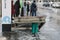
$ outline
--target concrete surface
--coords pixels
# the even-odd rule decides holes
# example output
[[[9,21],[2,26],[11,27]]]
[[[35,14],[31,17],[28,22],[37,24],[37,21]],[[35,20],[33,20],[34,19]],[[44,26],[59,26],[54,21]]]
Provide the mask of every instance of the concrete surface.
[[[59,10],[56,11],[56,9],[53,9],[54,11],[51,11],[51,10],[39,9],[38,14],[41,14],[41,15],[47,15],[47,17],[48,17],[49,21],[46,21],[46,23],[43,25],[43,27],[41,28],[40,32],[37,33],[36,35],[36,37],[33,37],[33,34],[31,33],[31,30],[25,30],[24,32],[23,30],[15,30],[14,32],[3,32],[3,33],[0,33],[0,40],[60,40],[60,25],[57,25],[60,24],[60,23],[57,23],[60,22],[60,20],[58,21],[58,19],[56,19],[57,17],[53,17],[55,13],[57,15],[56,12],[59,12],[60,13]],[[0,24],[0,27],[1,27],[1,24]],[[53,16],[51,16],[53,14]],[[0,29],[0,30],[2,30]],[[43,13],[43,14],[42,14]],[[48,14],[48,15],[47,14]],[[58,21],[58,22],[57,21]]]
[[[3,32],[1,37],[0,35],[0,40],[1,38],[2,37],[3,40],[5,38],[7,40],[60,40],[60,26],[54,21],[56,20],[52,18],[51,21],[48,22],[44,24],[45,25],[41,28],[40,33],[39,31],[36,35],[36,37],[32,37],[33,35],[31,32],[31,30],[24,30],[26,31],[20,30],[16,30],[13,32],[7,33],[9,32],[5,33],[7,32],[4,33]],[[0,34],[1,35],[1,33]]]

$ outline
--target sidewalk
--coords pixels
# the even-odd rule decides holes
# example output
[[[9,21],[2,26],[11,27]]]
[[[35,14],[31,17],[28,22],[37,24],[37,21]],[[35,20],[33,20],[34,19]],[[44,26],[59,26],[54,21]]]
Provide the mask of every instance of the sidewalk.
[[[32,37],[32,34],[30,30],[25,30],[25,31],[22,31],[22,30],[16,30],[16,31],[8,34],[3,33],[5,34],[5,36],[8,36],[6,37],[7,38],[7,40],[32,40],[33,39],[36,40],[36,38],[38,38],[38,40],[60,40],[60,28],[59,25],[57,25],[57,23],[55,23],[55,20],[53,19],[50,21],[46,23],[45,23],[45,25],[41,28],[40,32],[38,32],[39,37],[37,36],[37,37]],[[15,32],[17,32],[15,33]],[[1,35],[1,34],[0,35]],[[9,35],[10,35],[10,36]],[[9,37],[9,38],[8,38]]]

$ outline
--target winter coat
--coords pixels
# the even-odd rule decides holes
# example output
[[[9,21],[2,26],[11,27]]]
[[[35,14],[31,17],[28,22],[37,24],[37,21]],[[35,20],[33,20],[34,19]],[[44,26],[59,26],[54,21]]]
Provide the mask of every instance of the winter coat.
[[[33,11],[37,11],[37,7],[35,3],[32,3],[31,8],[31,13]]]

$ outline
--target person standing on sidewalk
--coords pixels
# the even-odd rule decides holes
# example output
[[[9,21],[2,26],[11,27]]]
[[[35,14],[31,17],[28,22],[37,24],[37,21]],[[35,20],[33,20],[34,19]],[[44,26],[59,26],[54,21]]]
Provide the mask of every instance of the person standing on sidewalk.
[[[21,11],[21,17],[25,16],[24,15],[24,8],[22,6]]]
[[[36,16],[37,6],[36,7],[36,2],[34,0],[33,3],[31,5],[31,10],[32,16]]]
[[[20,8],[19,10],[20,6],[19,0],[17,0],[15,3],[14,7],[15,11],[15,16],[18,17],[20,13]]]
[[[24,14],[24,16],[27,16],[27,11],[26,2],[24,2],[23,10]]]
[[[27,4],[27,15],[28,17],[29,9],[29,1]]]

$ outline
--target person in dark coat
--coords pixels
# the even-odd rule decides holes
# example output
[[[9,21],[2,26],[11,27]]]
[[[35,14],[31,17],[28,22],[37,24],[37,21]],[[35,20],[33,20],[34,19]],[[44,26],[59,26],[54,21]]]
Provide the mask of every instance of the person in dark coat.
[[[22,6],[21,13],[21,17],[25,16],[24,15],[24,8]]]
[[[29,1],[27,4],[27,15],[28,17],[29,9]]]
[[[35,2],[34,0],[31,6],[31,10],[32,16],[36,16],[37,7]]]
[[[20,8],[19,10],[20,6],[19,0],[17,0],[15,3],[14,7],[15,11],[15,16],[18,17],[20,12]]]

